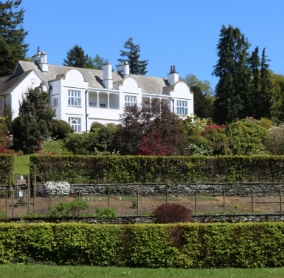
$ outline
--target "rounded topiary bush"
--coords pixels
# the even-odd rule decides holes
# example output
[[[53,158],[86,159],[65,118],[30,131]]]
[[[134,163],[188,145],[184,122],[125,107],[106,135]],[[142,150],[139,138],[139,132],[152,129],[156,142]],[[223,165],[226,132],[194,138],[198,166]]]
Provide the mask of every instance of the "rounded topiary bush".
[[[156,222],[159,223],[168,223],[183,222],[187,222],[192,221],[192,214],[191,210],[180,204],[176,203],[167,203],[169,204],[164,203],[156,208],[153,213],[156,218]]]
[[[69,133],[73,133],[74,132],[72,128],[66,121],[62,120],[53,120],[52,123],[52,137],[58,139],[62,139],[66,138]]]

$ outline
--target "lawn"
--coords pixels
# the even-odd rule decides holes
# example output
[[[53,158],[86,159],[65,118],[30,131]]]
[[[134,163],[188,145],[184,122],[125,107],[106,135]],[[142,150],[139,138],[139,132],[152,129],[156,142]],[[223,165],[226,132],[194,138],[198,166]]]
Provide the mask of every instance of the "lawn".
[[[137,278],[156,277],[185,277],[212,278],[245,277],[256,278],[270,277],[277,278],[284,277],[284,268],[239,269],[226,268],[222,269],[182,269],[162,268],[156,269],[134,268],[110,267],[75,266],[56,266],[34,265],[0,265],[0,269],[1,277],[14,277],[28,278],[57,277],[63,278],[68,277],[102,277],[106,278],[119,277],[133,277]]]
[[[15,156],[14,159],[14,167],[13,174],[19,174],[26,175],[30,173],[29,165],[30,155],[24,155],[20,156]]]

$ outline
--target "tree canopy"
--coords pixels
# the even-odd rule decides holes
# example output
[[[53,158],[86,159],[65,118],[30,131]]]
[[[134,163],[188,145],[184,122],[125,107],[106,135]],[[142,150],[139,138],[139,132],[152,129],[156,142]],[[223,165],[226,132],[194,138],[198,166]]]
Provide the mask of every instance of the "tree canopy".
[[[48,138],[52,133],[52,120],[55,115],[55,110],[52,110],[49,104],[49,97],[47,93],[42,90],[44,89],[40,86],[33,89],[29,89],[26,98],[23,97],[22,101],[19,108],[19,116],[15,118],[12,124],[14,139],[14,145],[16,149],[20,149],[27,153],[33,153],[36,149],[37,151],[40,141]]]
[[[140,48],[139,44],[134,45],[133,38],[131,37],[124,43],[123,47],[127,50],[120,50],[120,55],[121,57],[125,57],[127,58],[118,59],[119,62],[128,62],[129,64],[129,69],[131,74],[144,75],[148,72],[147,71],[146,68],[148,64],[148,60],[139,60],[140,56]]]
[[[100,57],[97,53],[95,57],[96,58],[91,58],[93,57],[89,56],[84,66],[85,68],[101,70],[103,69],[103,65],[107,63],[108,61],[108,60],[102,57]]]
[[[24,41],[27,34],[22,25],[24,18],[24,9],[18,9],[19,5],[21,4],[21,0],[6,0],[6,2],[0,2],[0,76],[4,76],[8,75],[12,73],[18,61],[19,60],[23,60],[28,50],[28,45]]]
[[[68,52],[67,53],[67,57],[68,58],[64,59],[64,66],[70,66],[75,67],[84,68],[89,57],[85,53],[82,47],[76,45]]]

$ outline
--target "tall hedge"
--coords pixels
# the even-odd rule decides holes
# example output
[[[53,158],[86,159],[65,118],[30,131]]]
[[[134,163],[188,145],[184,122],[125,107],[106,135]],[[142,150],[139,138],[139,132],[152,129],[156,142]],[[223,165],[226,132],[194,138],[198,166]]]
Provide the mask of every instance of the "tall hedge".
[[[107,183],[162,182],[224,182],[275,181],[284,181],[284,156],[240,156],[200,157],[170,157],[162,156],[158,157],[144,156],[50,156],[34,155],[30,157],[31,165],[31,174],[41,175],[44,180],[65,180],[71,183],[83,182],[88,183]]]
[[[0,264],[17,263],[53,263],[63,265],[87,265],[110,266],[149,267],[213,268],[226,267],[240,267],[244,268],[265,267],[284,267],[284,223],[251,223],[229,224],[168,224],[160,225],[154,224],[138,225],[97,225],[70,223],[68,224],[0,224]]]
[[[4,155],[0,155],[0,186],[3,185],[8,185],[9,183],[10,177],[12,176],[13,170],[13,163],[14,159],[12,155],[6,155],[2,154]]]

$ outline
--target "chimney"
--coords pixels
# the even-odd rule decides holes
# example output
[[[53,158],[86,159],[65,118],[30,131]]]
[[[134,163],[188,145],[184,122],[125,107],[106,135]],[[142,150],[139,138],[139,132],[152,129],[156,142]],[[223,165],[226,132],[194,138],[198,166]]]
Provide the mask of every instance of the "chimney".
[[[38,49],[37,54],[33,55],[32,57],[32,61],[36,63],[38,65],[42,72],[48,72],[48,71],[47,54],[45,52],[41,52],[39,46]]]
[[[107,63],[103,65],[103,82],[104,86],[108,89],[112,89],[113,87],[112,71],[112,67],[110,63],[108,61]]]
[[[128,62],[125,62],[123,66],[123,76],[124,78],[128,76],[129,74],[129,66]]]
[[[170,85],[174,85],[175,83],[179,81],[179,75],[176,71],[175,66],[171,66],[170,69],[170,73],[168,75],[168,81]]]
[[[117,67],[117,72],[123,75],[124,69],[124,62],[120,62],[120,63]]]

